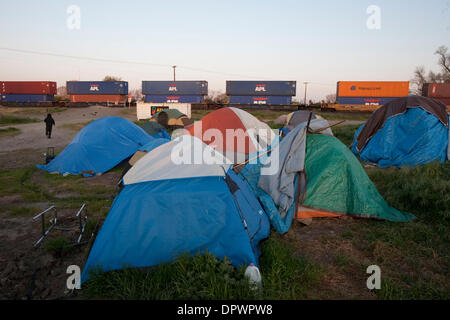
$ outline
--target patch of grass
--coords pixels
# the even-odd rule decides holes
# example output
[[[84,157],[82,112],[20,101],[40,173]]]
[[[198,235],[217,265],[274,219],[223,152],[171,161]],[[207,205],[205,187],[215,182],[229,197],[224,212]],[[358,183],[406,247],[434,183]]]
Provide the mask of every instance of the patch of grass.
[[[143,269],[130,268],[106,273],[97,270],[93,272],[91,279],[83,285],[83,295],[87,298],[134,299],[253,299],[298,299],[306,297],[308,289],[317,282],[320,277],[321,272],[319,268],[295,254],[295,247],[282,241],[278,236],[266,241],[263,246],[260,268],[263,280],[263,286],[261,291],[255,292],[249,289],[248,280],[244,277],[245,268],[235,269],[227,259],[221,260],[210,254],[190,256],[183,255],[173,262],[160,265],[156,267]]]
[[[58,257],[63,257],[73,249],[73,247],[70,243],[70,241],[63,237],[57,237],[55,238],[46,240],[44,243],[44,247],[46,251]]]
[[[354,135],[356,131],[360,126],[361,125],[343,125],[341,126],[336,126],[332,128],[333,133],[335,136],[337,138],[343,143],[348,146],[352,145]]]
[[[366,170],[369,176],[386,200],[400,210],[412,212],[421,218],[429,222],[449,223],[450,219],[450,162],[443,164],[435,162],[414,168],[402,168],[401,170],[394,168],[383,169],[379,168],[370,168]]]
[[[262,254],[260,260],[260,268],[263,281],[263,289],[261,298],[266,299],[303,299],[308,297],[308,290],[320,280],[322,273],[321,268],[296,254],[294,245],[282,241],[281,236],[274,234],[262,244]]]
[[[65,124],[60,127],[64,128],[69,129],[77,132],[81,130],[87,125],[93,121],[92,119],[91,121],[79,123],[75,123]]]
[[[15,206],[11,206],[7,208],[7,212],[8,211],[10,216],[31,216],[36,214],[40,212],[41,210],[37,208],[33,207]]]
[[[371,168],[366,170],[371,179],[387,202],[397,209],[415,214],[420,220],[400,224],[383,221],[360,220],[358,224],[351,228],[354,235],[353,244],[375,263],[380,266],[382,271],[382,289],[376,292],[380,299],[448,299],[450,295],[450,284],[448,272],[450,265],[449,253],[450,239],[450,164],[431,163],[424,166],[413,168],[396,169],[392,168],[388,169]]]
[[[269,121],[265,124],[269,125],[270,128],[274,129],[278,129],[284,127],[284,124],[277,124],[273,121],[271,120]]]
[[[349,120],[362,121],[366,121],[370,118],[371,114],[372,113],[360,113],[332,112],[320,112],[312,111],[316,114],[319,115],[328,120]]]
[[[133,299],[141,300],[179,299],[193,300],[204,299],[248,299],[253,297],[253,293],[249,290],[248,283],[245,277],[243,269],[235,269],[226,258],[223,262],[210,254],[192,256],[181,255],[176,261],[145,270],[131,268],[105,273],[97,271],[92,274],[92,278],[83,285],[83,295],[88,298]]]
[[[29,108],[21,108],[16,111],[12,112],[15,114],[36,114],[59,113],[68,110],[67,108],[59,107],[51,107],[47,108],[43,107],[39,108],[38,107],[34,108],[33,107]]]
[[[13,127],[10,127],[6,128],[0,128],[0,138],[5,137],[10,137],[15,136],[19,134],[20,134],[21,130]]]
[[[0,114],[0,125],[4,125],[21,124],[32,123],[36,122],[40,122],[41,120],[34,118],[22,117],[18,117],[11,115],[4,114]]]

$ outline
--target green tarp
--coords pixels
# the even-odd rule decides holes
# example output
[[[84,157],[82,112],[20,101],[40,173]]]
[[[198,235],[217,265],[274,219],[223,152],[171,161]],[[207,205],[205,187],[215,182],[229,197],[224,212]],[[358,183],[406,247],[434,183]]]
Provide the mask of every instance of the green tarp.
[[[402,212],[388,205],[382,197],[367,175],[365,171],[357,159],[347,147],[336,138],[324,135],[316,134],[307,135],[305,167],[308,179],[306,199],[304,205],[311,207],[323,209],[335,212],[366,217],[378,218],[396,222],[404,222],[416,218],[411,214]]]

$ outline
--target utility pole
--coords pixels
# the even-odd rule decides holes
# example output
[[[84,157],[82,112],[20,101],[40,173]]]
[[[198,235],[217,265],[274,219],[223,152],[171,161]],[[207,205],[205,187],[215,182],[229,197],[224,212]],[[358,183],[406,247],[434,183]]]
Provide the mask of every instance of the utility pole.
[[[173,71],[173,76],[174,80],[172,81],[176,81],[176,67],[177,67],[175,64],[173,67],[172,65]]]
[[[306,107],[306,102],[307,92],[307,88],[308,82],[304,82],[305,87],[304,100],[304,104]]]

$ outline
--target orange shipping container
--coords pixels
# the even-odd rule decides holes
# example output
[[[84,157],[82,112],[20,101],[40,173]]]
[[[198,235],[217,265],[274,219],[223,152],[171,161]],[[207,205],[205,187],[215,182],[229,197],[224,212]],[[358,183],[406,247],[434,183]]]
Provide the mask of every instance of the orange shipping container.
[[[375,97],[379,98],[384,97],[401,97],[409,95],[409,81],[341,81],[337,83],[337,97]]]

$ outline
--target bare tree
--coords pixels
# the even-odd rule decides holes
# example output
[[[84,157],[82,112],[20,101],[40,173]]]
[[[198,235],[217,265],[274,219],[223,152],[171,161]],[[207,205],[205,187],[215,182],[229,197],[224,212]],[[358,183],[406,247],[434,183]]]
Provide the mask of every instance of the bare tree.
[[[413,86],[412,93],[413,93],[417,95],[422,95],[422,89],[423,85],[427,82],[427,78],[425,74],[425,67],[421,66],[416,68],[414,72],[414,78],[410,81],[412,82],[414,87]]]
[[[61,86],[57,88],[57,95],[60,96],[67,96],[67,91],[66,86]]]
[[[450,83],[450,53],[447,47],[441,46],[435,51],[435,55],[439,56],[438,64],[441,68],[441,72],[437,72],[429,71],[427,75],[424,66],[417,67],[414,72],[414,77],[411,81],[413,85],[412,93],[422,95],[422,88],[425,83]]]
[[[132,91],[131,89],[129,93],[131,94],[133,100],[137,101],[141,101],[143,97],[142,92],[142,90],[140,89],[133,89]]]
[[[336,94],[328,94],[326,97],[326,103],[331,104],[336,102]]]
[[[108,75],[104,77],[103,81],[121,81],[121,79],[122,78],[118,77]]]
[[[438,65],[439,64],[443,70],[443,73],[449,75],[450,75],[450,52],[448,52],[448,48],[444,46],[440,46],[436,51],[435,54],[438,55],[439,59]]]
[[[218,95],[214,98],[214,102],[220,104],[228,104],[229,102],[229,97],[224,93],[222,93]]]

